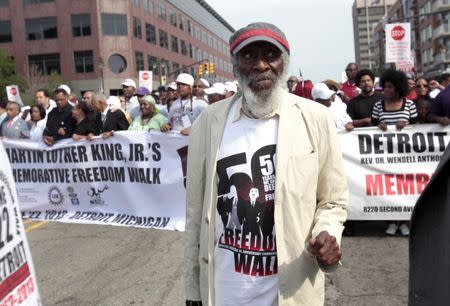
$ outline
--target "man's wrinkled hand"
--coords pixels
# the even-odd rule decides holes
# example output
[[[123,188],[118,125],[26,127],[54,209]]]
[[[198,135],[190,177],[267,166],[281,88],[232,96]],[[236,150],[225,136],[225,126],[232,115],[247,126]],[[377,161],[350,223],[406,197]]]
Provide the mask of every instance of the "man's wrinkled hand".
[[[333,265],[339,262],[342,256],[342,252],[338,243],[337,242],[335,237],[330,235],[327,231],[321,231],[319,235],[309,241],[309,249],[311,254],[316,257],[320,264],[324,266],[328,266]]]

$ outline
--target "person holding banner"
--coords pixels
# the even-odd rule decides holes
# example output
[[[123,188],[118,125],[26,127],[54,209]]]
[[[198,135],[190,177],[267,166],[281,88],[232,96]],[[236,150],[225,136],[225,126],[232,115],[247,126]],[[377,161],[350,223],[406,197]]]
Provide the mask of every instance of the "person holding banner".
[[[401,130],[408,124],[414,124],[417,120],[417,110],[414,102],[405,98],[408,94],[409,88],[407,76],[403,72],[395,70],[386,70],[380,78],[380,84],[384,89],[384,99],[375,103],[372,114],[372,123],[385,132],[388,125],[395,125],[397,130]],[[398,228],[403,236],[409,236],[409,230],[407,222],[390,222],[385,232],[389,235],[395,235]]]
[[[338,268],[342,253],[339,245],[346,215],[347,187],[340,147],[334,121],[328,109],[322,105],[289,93],[283,88],[288,68],[290,47],[283,32],[274,25],[259,21],[237,31],[230,37],[230,48],[234,72],[242,91],[232,97],[210,105],[193,124],[190,136],[187,167],[187,204],[185,236],[185,284],[187,305],[324,305],[324,271],[330,272]]]
[[[43,137],[44,141],[47,145],[52,146],[56,141],[67,138],[71,138],[75,125],[76,121],[72,117],[72,112],[71,114],[72,107],[68,101],[68,95],[66,91],[61,88],[57,88],[54,92],[54,98],[56,102],[57,107],[52,110],[48,115],[47,125],[44,131],[44,135]]]
[[[29,128],[25,120],[20,117],[20,113],[21,107],[18,102],[8,101],[6,108],[7,118],[2,122],[0,129],[0,136],[11,139],[29,138],[29,132],[30,134]]]
[[[159,131],[164,124],[167,124],[168,120],[166,117],[159,113],[159,111],[156,107],[156,102],[154,98],[150,95],[145,95],[140,101],[140,108],[141,114],[136,117],[131,124],[127,130],[134,131],[150,131],[151,129]]]
[[[32,105],[30,112],[30,121],[28,122],[30,129],[30,140],[37,142],[39,142],[43,141],[43,133],[45,129],[47,121],[46,113],[46,109],[41,105],[37,104],[33,106]]]
[[[83,101],[81,101],[74,106],[72,110],[72,117],[76,120],[76,124],[75,128],[73,132],[72,139],[76,141],[85,139],[92,140],[93,136],[98,135],[99,131],[96,126],[96,124],[88,115],[91,111],[87,103]]]

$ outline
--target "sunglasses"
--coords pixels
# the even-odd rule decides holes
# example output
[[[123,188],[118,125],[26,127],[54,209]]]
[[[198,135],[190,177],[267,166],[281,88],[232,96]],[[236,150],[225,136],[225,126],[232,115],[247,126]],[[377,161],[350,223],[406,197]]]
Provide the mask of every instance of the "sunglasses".
[[[426,84],[418,84],[417,83],[416,88],[420,88],[423,87],[424,88],[428,88],[428,85]]]

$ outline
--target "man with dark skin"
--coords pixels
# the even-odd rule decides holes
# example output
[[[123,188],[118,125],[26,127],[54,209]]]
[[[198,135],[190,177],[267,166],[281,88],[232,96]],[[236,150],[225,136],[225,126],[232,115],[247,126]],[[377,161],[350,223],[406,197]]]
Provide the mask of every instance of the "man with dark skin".
[[[67,138],[71,138],[76,124],[75,120],[72,116],[72,106],[69,104],[67,92],[63,89],[56,89],[54,92],[54,99],[56,103],[57,107],[52,110],[48,115],[47,124],[43,134],[43,139],[45,143],[49,146],[53,145],[56,141],[62,139]]]
[[[193,124],[190,136],[186,187],[187,193],[185,260],[185,282],[187,305],[319,305],[324,303],[323,274],[319,269],[328,270],[337,267],[342,254],[339,244],[343,223],[345,219],[346,185],[338,139],[330,112],[319,104],[288,93],[284,88],[290,49],[284,33],[272,24],[258,22],[236,31],[229,40],[234,74],[241,87],[241,93],[210,105]],[[247,202],[252,192],[260,208],[253,216],[241,210],[236,222],[241,222],[239,227],[227,219],[234,215],[239,203]],[[239,268],[244,257],[254,267],[260,265],[259,271]],[[242,231],[243,221],[254,217],[254,225]],[[262,240],[266,245],[263,254]]]
[[[82,97],[82,101],[86,102],[88,106],[92,109],[93,102],[94,92],[90,90],[86,90],[88,91],[85,91]]]
[[[194,99],[199,99],[204,100],[205,98],[205,94],[204,90],[206,87],[206,85],[200,80],[196,80],[194,83],[192,91],[192,96],[193,94]]]
[[[374,104],[382,99],[383,99],[383,95],[374,91],[374,81],[375,77],[372,71],[368,69],[362,69],[357,73],[355,77],[355,81],[358,85],[361,90],[361,94],[354,98],[349,101],[347,107],[347,112],[352,119],[354,127],[361,127],[370,126],[371,124],[372,109]]]
[[[140,114],[140,106],[137,97],[135,97],[136,89],[136,83],[131,79],[127,79],[120,85],[122,85],[122,89],[123,95],[125,98],[125,103],[124,108],[125,110],[131,117],[133,119]]]
[[[357,95],[357,85],[355,82],[355,77],[358,71],[358,67],[357,67],[356,63],[349,63],[346,68],[345,70],[347,78],[347,81],[342,84],[342,90],[344,94],[343,98],[343,102],[347,103],[353,98]]]

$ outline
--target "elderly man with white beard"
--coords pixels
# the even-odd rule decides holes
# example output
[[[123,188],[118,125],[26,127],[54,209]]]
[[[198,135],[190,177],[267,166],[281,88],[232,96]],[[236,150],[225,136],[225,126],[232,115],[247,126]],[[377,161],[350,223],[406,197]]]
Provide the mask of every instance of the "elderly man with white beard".
[[[192,126],[189,147],[187,173],[187,204],[185,242],[185,273],[186,305],[324,305],[324,272],[334,271],[340,264],[341,255],[340,240],[346,215],[347,189],[339,143],[334,122],[327,107],[288,93],[282,86],[286,83],[290,48],[283,32],[274,25],[260,22],[251,24],[235,32],[229,40],[234,73],[241,87],[242,92],[208,107],[197,119]],[[241,209],[249,206],[251,190],[258,190],[256,202],[259,209]],[[251,221],[255,226],[243,226]]]

